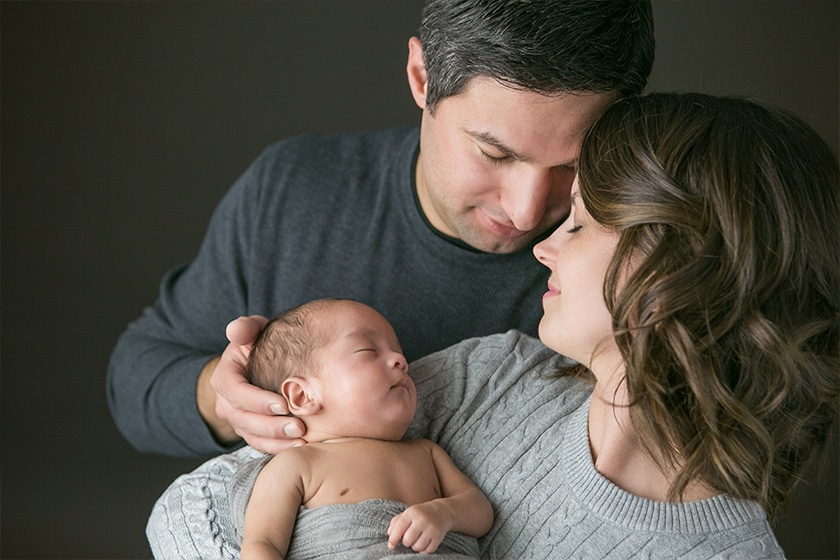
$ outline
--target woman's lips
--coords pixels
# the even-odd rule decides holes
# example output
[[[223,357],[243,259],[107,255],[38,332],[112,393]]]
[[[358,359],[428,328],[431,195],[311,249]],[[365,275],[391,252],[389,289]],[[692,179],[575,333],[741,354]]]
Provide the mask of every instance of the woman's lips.
[[[547,291],[543,296],[543,300],[556,296],[560,294],[560,291],[552,286],[549,282],[547,285],[548,290]]]

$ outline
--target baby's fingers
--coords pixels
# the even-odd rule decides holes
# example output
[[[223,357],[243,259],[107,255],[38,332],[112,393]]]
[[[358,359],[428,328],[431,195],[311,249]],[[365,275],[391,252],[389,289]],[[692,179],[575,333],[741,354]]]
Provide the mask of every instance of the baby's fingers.
[[[411,521],[402,513],[393,517],[389,525],[388,531],[388,545],[389,549],[393,549],[397,547],[402,539],[405,532],[411,524]]]

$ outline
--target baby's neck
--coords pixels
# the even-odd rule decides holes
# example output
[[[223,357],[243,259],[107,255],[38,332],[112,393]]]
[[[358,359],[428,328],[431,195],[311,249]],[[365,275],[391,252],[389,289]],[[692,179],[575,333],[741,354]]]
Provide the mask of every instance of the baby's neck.
[[[320,443],[329,444],[346,443],[366,441],[373,441],[373,438],[351,437],[332,437],[334,438],[323,439],[316,441],[311,441],[308,443]]]
[[[404,431],[400,433],[386,433],[371,435],[358,434],[319,430],[315,427],[310,427],[307,431],[303,438],[308,444],[319,443],[324,443],[328,444],[372,441],[383,441],[387,442],[400,441],[404,435]]]

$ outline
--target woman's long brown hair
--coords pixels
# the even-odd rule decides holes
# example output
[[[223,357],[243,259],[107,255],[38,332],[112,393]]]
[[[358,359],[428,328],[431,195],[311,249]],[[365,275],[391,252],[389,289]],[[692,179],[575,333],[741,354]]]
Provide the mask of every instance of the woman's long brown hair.
[[[649,454],[667,460],[677,475],[669,495],[678,500],[690,483],[698,481],[730,496],[759,501],[772,519],[787,499],[803,469],[824,447],[837,410],[840,387],[840,183],[837,159],[825,143],[803,120],[788,111],[747,100],[694,94],[656,94],[620,100],[597,122],[583,143],[579,171],[581,197],[594,220],[622,234],[604,285],[605,300],[612,314],[617,343],[626,363],[626,379],[632,424]]]

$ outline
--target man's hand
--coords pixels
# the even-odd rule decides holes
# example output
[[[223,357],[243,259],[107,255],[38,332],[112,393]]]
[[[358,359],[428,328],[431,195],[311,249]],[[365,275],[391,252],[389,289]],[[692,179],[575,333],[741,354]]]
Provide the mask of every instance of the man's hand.
[[[288,405],[281,395],[252,386],[246,379],[246,370],[251,347],[268,320],[263,316],[239,317],[228,325],[226,333],[230,343],[220,357],[211,360],[203,369],[198,379],[197,398],[199,411],[219,442],[229,445],[242,438],[252,447],[262,452],[274,454],[289,447],[306,443],[301,439],[306,428],[299,419],[288,416]]]

